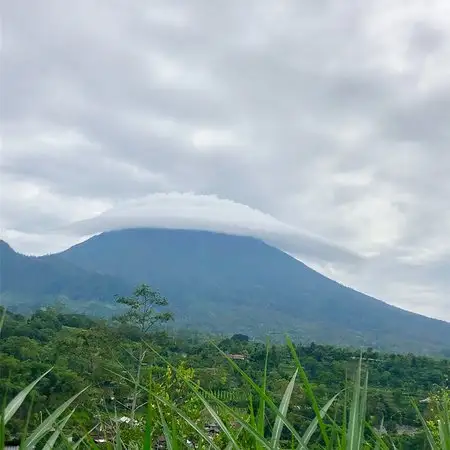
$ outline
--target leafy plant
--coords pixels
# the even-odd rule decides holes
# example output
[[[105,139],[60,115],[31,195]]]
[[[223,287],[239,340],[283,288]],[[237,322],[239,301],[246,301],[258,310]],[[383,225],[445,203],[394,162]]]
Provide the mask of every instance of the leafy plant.
[[[125,297],[121,296],[116,299],[117,303],[128,307],[128,310],[122,315],[118,317],[119,321],[132,325],[137,326],[142,333],[148,333],[153,326],[165,323],[173,319],[173,313],[168,311],[160,313],[159,309],[168,305],[168,300],[157,291],[153,290],[148,284],[142,284],[135,289],[133,296]]]
[[[38,426],[30,433],[22,436],[22,440],[21,449],[33,449],[50,431],[54,431],[48,440],[44,445],[43,449],[49,449],[53,447],[60,434],[62,427],[66,424],[73,412],[73,411],[60,422],[56,426],[56,430],[53,429],[58,420],[75,400],[87,389],[87,387],[70,398],[55,410]],[[7,404],[5,408],[2,408],[0,422],[0,443],[4,447],[5,439],[5,428],[9,421],[21,406],[26,398],[32,390],[51,370],[50,369],[35,380],[20,392]]]
[[[443,389],[438,394],[434,394],[431,398],[431,409],[430,407],[431,416],[427,421],[419,410],[416,404],[414,404],[417,414],[421,422],[429,445],[432,450],[450,450],[450,391],[447,389]]]
[[[108,367],[98,374],[97,383],[105,382],[102,377],[113,374],[108,380],[122,400],[131,398],[133,415],[129,423],[119,420],[125,409],[113,400],[97,418],[91,409],[99,397],[87,398],[80,410],[86,416],[85,427],[75,443],[68,441],[68,427],[72,428],[80,409],[74,410],[72,405],[87,388],[69,391],[68,400],[59,405],[50,390],[54,406],[47,415],[43,406],[37,410],[43,417],[40,424],[34,425],[31,406],[21,428],[22,450],[36,445],[47,450],[53,448],[97,448],[103,445],[113,449],[153,449],[158,442],[167,449],[176,450],[191,448],[214,450],[293,450],[322,449],[355,450],[372,448],[379,450],[393,449],[400,438],[383,434],[372,426],[373,421],[367,419],[369,382],[367,364],[362,355],[349,359],[348,367],[352,367],[352,380],[336,395],[318,395],[320,386],[310,383],[311,361],[304,357],[301,346],[295,347],[289,339],[285,351],[292,361],[283,369],[288,376],[277,385],[278,391],[274,394],[273,381],[274,349],[268,345],[253,353],[254,362],[234,360],[216,346],[219,356],[211,356],[211,350],[200,353],[197,362],[204,358],[212,358],[207,367],[225,359],[220,370],[205,372],[211,377],[222,376],[228,363],[230,373],[224,378],[233,379],[233,389],[206,389],[197,382],[197,372],[190,366],[194,361],[178,356],[168,356],[147,343],[125,342],[124,356],[131,357],[127,365],[120,362],[108,361]],[[106,336],[107,329],[95,328],[86,330],[70,329],[58,331],[60,338],[50,349],[62,357],[67,364],[80,364],[70,359],[82,359],[88,354],[89,363],[86,367],[95,366],[105,348],[96,346],[101,336],[108,342],[113,342]],[[428,411],[422,413],[415,407],[428,447],[432,450],[450,450],[450,409],[448,388],[431,394]],[[26,400],[60,370],[61,366],[56,365],[23,388],[7,403],[5,394],[0,402],[0,449],[4,448],[6,433],[26,405]],[[12,371],[27,367],[27,358],[39,354],[30,338],[14,338],[8,344],[2,337],[2,351],[8,349],[18,355],[17,364],[8,356],[2,360]],[[47,329],[49,321],[43,312],[39,317],[31,320],[26,331],[39,323],[37,330],[45,343],[48,338]],[[96,427],[105,436],[106,444],[96,444],[91,434]],[[295,415],[299,399],[309,415]],[[2,309],[0,316],[0,333],[4,322],[11,317]],[[86,345],[81,348],[79,338],[86,333]],[[213,433],[204,426],[212,422],[215,426]],[[140,348],[140,357],[136,358],[132,351]],[[102,393],[97,384],[90,392]],[[10,322],[3,331],[9,333],[12,326]],[[326,350],[318,346],[313,350],[319,353]],[[74,346],[78,352],[66,355]],[[42,363],[38,366],[43,373],[46,366]],[[68,380],[73,383],[74,379],[67,371]],[[408,357],[412,366],[418,362]],[[3,378],[6,386],[10,380]],[[247,398],[246,408],[242,407]]]

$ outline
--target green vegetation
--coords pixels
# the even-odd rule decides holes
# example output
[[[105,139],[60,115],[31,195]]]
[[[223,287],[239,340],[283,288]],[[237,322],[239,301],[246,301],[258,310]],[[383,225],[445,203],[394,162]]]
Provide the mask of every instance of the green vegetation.
[[[150,229],[111,231],[94,237],[59,254],[36,258],[27,257],[16,253],[4,243],[0,248],[1,303],[7,305],[11,311],[28,314],[57,298],[62,298],[72,310],[107,317],[119,313],[112,299],[114,294],[127,295],[136,284],[144,282],[156,288],[171,301],[171,308],[177,319],[173,326],[196,329],[206,333],[223,334],[243,333],[263,340],[269,335],[274,342],[283,343],[286,334],[296,341],[323,343],[341,346],[369,347],[385,351],[450,356],[450,324],[401,310],[330,280],[283,252],[257,239],[198,231]]]
[[[19,312],[31,313],[39,307],[60,299],[79,311],[102,314],[111,314],[111,300],[115,294],[129,292],[131,286],[115,277],[99,274],[79,267],[63,259],[45,257],[41,258],[22,255],[16,252],[5,242],[0,239],[0,303],[10,305],[10,309]]]
[[[139,287],[131,298],[117,299],[128,308],[120,320],[109,322],[66,311],[61,305],[40,310],[28,317],[0,311],[0,397],[1,401],[0,444],[14,438],[22,440],[23,448],[83,448],[169,448],[234,449],[405,448],[450,448],[449,407],[448,387],[450,371],[450,361],[406,354],[402,355],[380,353],[368,348],[362,355],[358,350],[313,344],[301,345],[268,345],[253,341],[239,332],[230,338],[205,336],[186,331],[166,333],[158,325],[170,318],[170,313],[160,311],[168,305],[166,300],[146,285]]]
[[[168,305],[168,301],[159,293],[146,284],[142,284],[135,289],[133,296],[129,297],[118,297],[116,300],[117,303],[128,307],[127,311],[117,318],[121,322],[132,326],[136,326],[142,334],[146,334],[156,325],[166,323],[173,319],[173,313],[169,311],[161,312],[157,309]]]

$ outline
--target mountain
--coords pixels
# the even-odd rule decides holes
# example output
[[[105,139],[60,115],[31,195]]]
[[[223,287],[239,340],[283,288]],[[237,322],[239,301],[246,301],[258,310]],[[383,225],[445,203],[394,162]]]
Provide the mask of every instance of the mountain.
[[[450,323],[432,319],[394,307],[330,280],[283,252],[257,239],[209,232],[159,229],[129,229],[103,233],[50,258],[63,259],[86,270],[118,277],[134,285],[145,282],[160,290],[168,299],[179,323],[210,331],[229,333],[243,333],[258,337],[273,334],[273,338],[280,339],[286,331],[294,338],[339,344],[371,346],[396,351],[437,353],[450,344]]]
[[[31,311],[42,305],[53,303],[58,299],[62,300],[71,307],[81,311],[104,313],[111,309],[108,304],[116,293],[128,293],[131,288],[129,284],[109,275],[97,274],[79,267],[62,258],[55,256],[41,258],[23,255],[16,252],[5,242],[0,239],[0,304],[6,304],[11,311]]]
[[[450,323],[432,319],[394,307],[344,286],[321,275],[285,253],[257,239],[202,231],[155,229],[127,229],[98,235],[59,254],[36,258],[18,254],[2,241],[0,248],[1,298],[19,310],[26,306],[30,308],[62,296],[73,309],[90,312],[111,313],[114,295],[131,293],[135,285],[145,282],[156,288],[167,297],[176,317],[176,324],[218,333],[241,333],[260,338],[270,335],[272,340],[281,340],[287,332],[293,339],[345,345],[368,346],[392,351],[437,354],[450,346]]]

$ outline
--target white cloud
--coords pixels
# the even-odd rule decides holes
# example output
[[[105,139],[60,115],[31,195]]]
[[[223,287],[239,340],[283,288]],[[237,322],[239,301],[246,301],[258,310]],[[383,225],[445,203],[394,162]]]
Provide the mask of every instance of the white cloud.
[[[106,211],[94,217],[74,223],[58,231],[62,234],[73,234],[79,237],[93,235],[106,231],[138,227],[161,227],[177,229],[191,229],[204,230],[256,237],[263,239],[291,253],[297,254],[312,260],[335,261],[354,264],[362,261],[359,256],[324,239],[311,233],[283,223],[269,215],[245,205],[210,195],[198,195],[187,193],[161,193],[130,201]]]

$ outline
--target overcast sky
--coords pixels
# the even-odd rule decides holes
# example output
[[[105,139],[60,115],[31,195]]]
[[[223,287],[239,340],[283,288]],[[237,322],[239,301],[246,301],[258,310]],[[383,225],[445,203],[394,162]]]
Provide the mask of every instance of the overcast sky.
[[[146,225],[211,229],[263,237],[331,277],[398,306],[450,321],[450,2],[446,0],[301,0],[103,1],[17,0],[2,2],[1,86],[1,234],[16,250],[34,255],[61,250],[90,234],[125,226]]]

